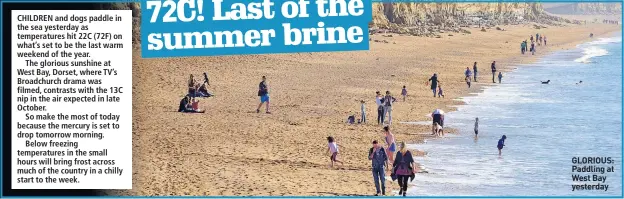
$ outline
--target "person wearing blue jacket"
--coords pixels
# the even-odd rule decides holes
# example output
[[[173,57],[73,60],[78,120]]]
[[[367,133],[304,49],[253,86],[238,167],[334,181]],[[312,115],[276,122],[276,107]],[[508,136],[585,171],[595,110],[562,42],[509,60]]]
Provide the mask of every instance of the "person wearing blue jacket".
[[[506,139],[506,135],[503,135],[501,139],[499,139],[497,147],[499,152],[499,156],[501,155],[502,151],[502,150],[505,145],[504,143]]]

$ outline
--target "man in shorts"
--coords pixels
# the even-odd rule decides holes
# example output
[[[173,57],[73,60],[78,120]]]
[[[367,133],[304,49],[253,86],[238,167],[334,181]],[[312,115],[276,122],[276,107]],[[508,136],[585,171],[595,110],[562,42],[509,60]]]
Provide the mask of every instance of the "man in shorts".
[[[432,128],[432,135],[434,135],[437,133],[436,130],[436,123],[442,127],[444,127],[444,113],[443,111],[439,109],[435,109],[432,113],[431,115],[433,119]]]
[[[262,76],[262,80],[259,85],[258,97],[259,95],[260,97],[260,101],[261,101],[256,111],[258,114],[260,111],[260,109],[265,102],[266,104],[266,112],[267,114],[271,114],[270,110],[269,112],[270,102],[269,97],[268,86],[266,82],[266,77],[264,76]]]

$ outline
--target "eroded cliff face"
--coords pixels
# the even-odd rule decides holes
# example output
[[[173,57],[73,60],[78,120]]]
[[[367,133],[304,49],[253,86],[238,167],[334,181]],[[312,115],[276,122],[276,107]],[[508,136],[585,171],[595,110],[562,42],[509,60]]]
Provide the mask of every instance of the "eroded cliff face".
[[[441,33],[448,32],[459,32],[469,34],[470,32],[461,28],[465,27],[476,26],[490,28],[498,25],[509,24],[519,24],[527,22],[536,22],[544,24],[555,25],[566,22],[571,23],[558,17],[554,17],[545,13],[541,3],[537,3],[372,3],[373,19],[370,24],[372,34],[382,30],[385,32],[391,32],[416,36],[437,36]],[[104,3],[98,6],[102,9],[126,9],[133,10],[134,19],[133,24],[134,39],[136,43],[140,43],[140,4],[136,3]]]

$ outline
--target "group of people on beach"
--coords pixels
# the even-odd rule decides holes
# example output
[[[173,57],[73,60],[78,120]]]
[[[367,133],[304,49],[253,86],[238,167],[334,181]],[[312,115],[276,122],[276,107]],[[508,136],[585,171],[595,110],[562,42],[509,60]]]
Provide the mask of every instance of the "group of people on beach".
[[[608,20],[604,19],[603,22],[603,23],[608,24],[613,24],[618,25],[619,23],[619,21],[615,20]]]
[[[372,166],[372,174],[376,190],[375,196],[386,195],[386,188],[385,184],[386,178],[386,171],[389,171],[392,181],[398,181],[399,187],[399,195],[406,196],[408,181],[413,180],[418,169],[413,158],[412,153],[408,150],[405,142],[396,143],[394,136],[391,132],[389,126],[384,126],[383,129],[385,135],[384,140],[386,147],[382,146],[383,145],[376,140],[372,140],[372,147],[369,149],[368,158],[371,162]],[[330,136],[331,137],[327,137],[328,145],[327,151],[330,155],[331,162],[330,167],[333,167],[336,162],[342,164],[342,161],[338,160],[339,147],[343,147],[338,144],[335,138]]]
[[[536,47],[535,44],[537,43],[538,46],[541,46],[543,44],[545,47],[547,44],[547,37],[538,33],[537,33],[534,38],[533,35],[530,35],[530,39],[531,43],[530,45],[530,49],[527,48],[529,47],[527,41],[527,40],[522,41],[521,44],[521,54],[525,54],[525,52],[531,52],[532,55],[534,55],[536,51]]]
[[[465,78],[464,78],[467,84],[468,88],[471,88],[471,81],[474,79],[475,82],[479,82],[477,77],[478,71],[477,62],[474,62],[473,66],[473,70],[471,71],[469,67],[466,67],[466,69],[464,73],[465,74]],[[496,61],[493,61],[491,65],[492,78],[492,82],[496,84],[496,77],[498,77],[499,83],[503,83],[502,82],[503,75],[502,72],[495,73],[497,72],[496,65]],[[441,87],[440,90],[441,92]]]
[[[190,76],[188,82],[188,91],[186,96],[182,99],[180,101],[178,112],[193,113],[204,113],[206,110],[200,110],[199,105],[199,101],[195,98],[205,98],[214,96],[209,92],[207,88],[209,85],[209,81],[207,73],[203,73],[204,79],[203,83],[198,83],[194,78],[192,74]]]

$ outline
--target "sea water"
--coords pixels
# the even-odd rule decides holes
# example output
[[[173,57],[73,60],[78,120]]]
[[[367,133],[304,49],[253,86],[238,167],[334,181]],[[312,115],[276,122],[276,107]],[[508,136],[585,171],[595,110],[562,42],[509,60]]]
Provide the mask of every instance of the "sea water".
[[[458,107],[458,111],[447,113],[445,123],[447,127],[459,129],[459,133],[439,139],[427,140],[425,144],[412,145],[408,147],[428,152],[427,156],[415,158],[428,173],[418,173],[407,195],[418,196],[427,195],[464,196],[622,196],[622,45],[620,36],[606,38],[598,38],[591,42],[578,45],[576,49],[552,53],[542,58],[536,63],[525,66],[519,66],[511,72],[503,74],[503,83],[488,87],[481,93],[461,99],[467,103]],[[615,164],[602,166],[614,166],[616,172],[603,174],[608,177],[605,182],[572,182],[572,157],[587,157],[613,157]],[[609,185],[608,191],[572,191],[572,184],[602,184]],[[507,135],[507,141],[500,157],[496,145],[502,135]],[[475,138],[474,127],[475,116],[479,118],[479,135]],[[550,85],[540,83],[551,79]],[[486,74],[481,81],[488,82]]]

